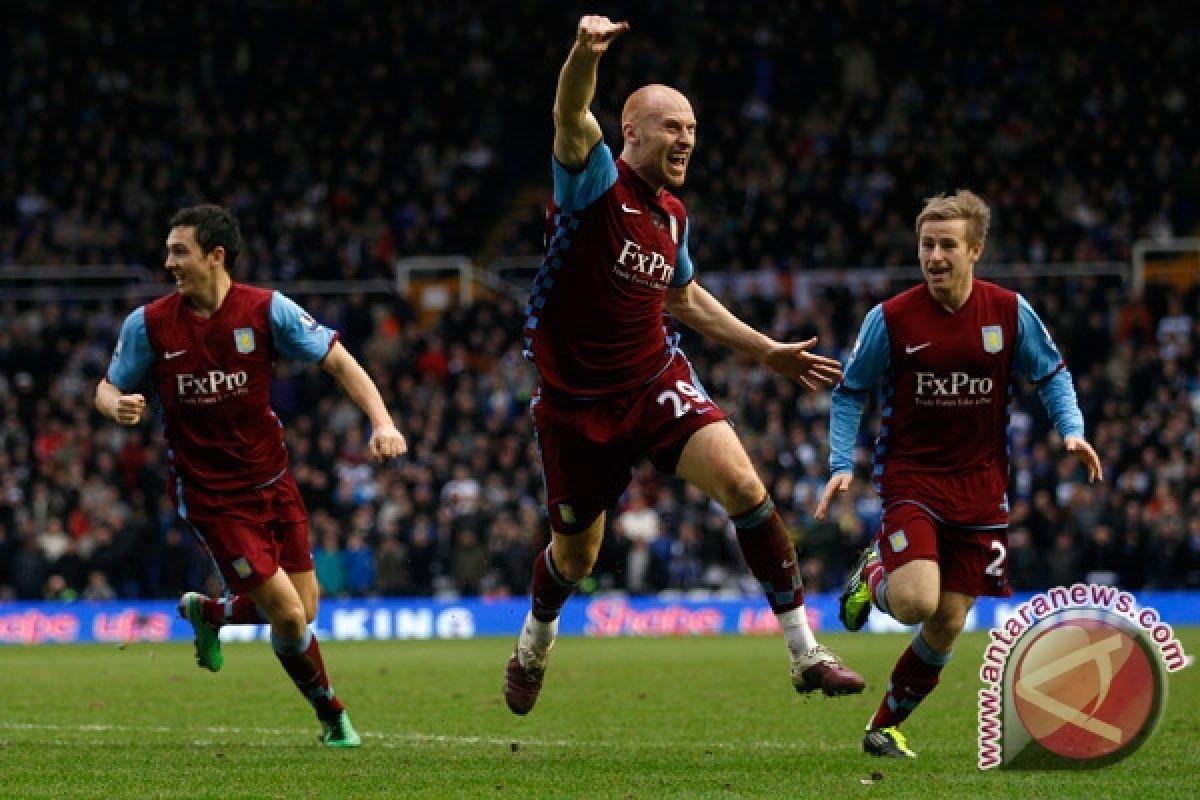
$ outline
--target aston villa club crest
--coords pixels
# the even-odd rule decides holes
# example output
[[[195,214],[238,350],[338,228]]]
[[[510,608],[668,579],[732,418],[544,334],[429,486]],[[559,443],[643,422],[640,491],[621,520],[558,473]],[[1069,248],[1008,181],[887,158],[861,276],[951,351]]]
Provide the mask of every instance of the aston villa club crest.
[[[991,325],[981,327],[982,338],[984,350],[988,353],[997,353],[1002,350],[1004,341],[1002,328],[998,325]]]
[[[248,354],[254,352],[256,346],[254,332],[252,328],[239,328],[234,330],[234,335],[237,351],[242,354]]]

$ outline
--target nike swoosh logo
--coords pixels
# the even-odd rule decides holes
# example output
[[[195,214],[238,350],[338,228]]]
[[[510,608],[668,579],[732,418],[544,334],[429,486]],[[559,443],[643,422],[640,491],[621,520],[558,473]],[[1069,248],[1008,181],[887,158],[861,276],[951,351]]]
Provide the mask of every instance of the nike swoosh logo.
[[[164,352],[164,359],[170,360],[183,355],[188,351],[186,350]]]
[[[917,346],[909,345],[905,345],[905,350],[906,354],[912,354],[921,350],[931,345],[931,342],[926,342]]]
[[[641,210],[627,206],[624,202],[621,205],[622,210],[626,213],[633,214],[640,214],[643,212]]]

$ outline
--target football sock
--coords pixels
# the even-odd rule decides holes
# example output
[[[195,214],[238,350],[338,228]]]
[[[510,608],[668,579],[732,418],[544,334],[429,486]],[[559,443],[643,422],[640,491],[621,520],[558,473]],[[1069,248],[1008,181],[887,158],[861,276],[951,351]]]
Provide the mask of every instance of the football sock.
[[[202,613],[205,621],[214,628],[218,628],[228,624],[265,624],[269,621],[250,596],[242,595],[231,595],[225,598],[216,598],[206,597],[201,602]]]
[[[769,495],[755,509],[732,519],[744,559],[763,589],[769,604],[776,616],[792,653],[798,655],[810,651],[818,644],[809,626],[804,605],[804,591],[795,549],[786,528]]]
[[[938,653],[923,641],[919,632],[896,663],[887,691],[869,726],[871,729],[898,725],[905,720],[926,696],[933,691],[938,683],[941,670],[951,657],[951,653]]]
[[[868,563],[864,570],[864,574],[872,600],[875,606],[885,613],[891,615],[890,609],[886,599],[886,595],[888,583],[887,574],[881,561],[877,560]]]
[[[559,572],[553,561],[550,544],[535,560],[532,581],[532,617],[540,623],[550,623],[557,619],[563,606],[578,585],[566,579]]]
[[[798,656],[811,651],[816,647],[818,643],[807,621],[806,608],[802,604],[795,609],[777,615],[777,619],[783,632],[791,653]]]
[[[302,639],[293,641],[277,638],[272,631],[271,644],[277,658],[296,686],[314,708],[320,720],[334,720],[345,707],[336,696],[327,676],[317,639],[310,626]]]
[[[519,638],[519,644],[529,647],[538,654],[545,655],[556,639],[558,628],[558,619],[547,622],[536,619],[530,611],[525,618],[522,631]]]
[[[732,519],[744,560],[762,587],[772,610],[778,615],[803,606],[804,594],[795,550],[786,528],[771,499],[768,495],[756,508]]]

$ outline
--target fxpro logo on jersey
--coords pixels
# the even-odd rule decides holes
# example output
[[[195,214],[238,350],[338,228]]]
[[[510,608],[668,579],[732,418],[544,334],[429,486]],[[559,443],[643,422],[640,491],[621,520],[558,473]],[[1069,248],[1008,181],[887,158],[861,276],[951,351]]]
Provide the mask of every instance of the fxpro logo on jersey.
[[[626,239],[624,244],[613,267],[614,272],[620,277],[640,285],[661,289],[669,285],[676,267],[668,262],[663,254],[653,251],[646,251],[636,242]]]
[[[930,372],[916,372],[915,401],[916,405],[947,407],[984,405],[992,402],[993,379],[989,377],[974,377],[965,372],[955,372],[946,375]]]
[[[248,394],[248,374],[244,371],[229,373],[219,370],[212,370],[199,375],[188,373],[176,375],[178,397],[181,403],[192,405],[203,405],[214,404],[230,398]]]

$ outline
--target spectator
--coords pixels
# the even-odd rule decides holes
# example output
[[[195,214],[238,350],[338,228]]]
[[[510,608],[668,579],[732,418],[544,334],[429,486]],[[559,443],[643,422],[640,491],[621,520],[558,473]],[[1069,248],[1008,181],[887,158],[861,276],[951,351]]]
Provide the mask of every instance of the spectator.
[[[346,565],[340,543],[340,535],[336,528],[331,525],[321,533],[319,546],[313,551],[313,557],[317,580],[323,594],[330,597],[346,596],[348,590]]]
[[[414,594],[409,577],[407,549],[393,530],[383,534],[375,554],[376,568],[376,582],[373,588],[375,593],[386,596],[405,596]]]
[[[376,583],[376,565],[374,552],[368,547],[366,534],[357,530],[348,536],[346,546],[341,555],[342,559],[346,593],[354,597],[364,597],[372,592]]]
[[[468,526],[462,526],[456,531],[450,573],[456,590],[460,595],[471,596],[480,595],[489,566],[487,550],[480,541],[476,531]]]
[[[118,599],[118,594],[109,581],[107,573],[100,570],[92,570],[88,575],[87,582],[81,594],[82,599],[91,602],[106,602]]]
[[[12,563],[12,585],[17,598],[27,600],[40,599],[46,580],[49,576],[49,564],[38,542],[36,535],[29,529],[21,531],[21,547],[16,553]]]

